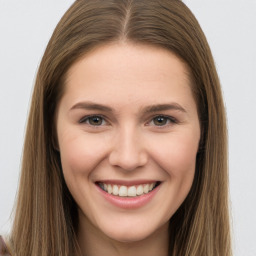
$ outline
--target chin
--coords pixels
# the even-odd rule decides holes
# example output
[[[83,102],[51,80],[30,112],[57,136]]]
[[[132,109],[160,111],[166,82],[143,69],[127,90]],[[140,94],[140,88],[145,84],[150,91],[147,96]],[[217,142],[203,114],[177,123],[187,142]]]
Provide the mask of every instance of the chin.
[[[139,242],[145,240],[150,237],[153,236],[158,233],[159,228],[153,227],[144,227],[136,225],[131,225],[130,223],[129,227],[122,226],[116,225],[116,229],[113,229],[113,225],[109,230],[109,228],[106,230],[102,230],[105,235],[111,239],[122,243],[126,243]]]

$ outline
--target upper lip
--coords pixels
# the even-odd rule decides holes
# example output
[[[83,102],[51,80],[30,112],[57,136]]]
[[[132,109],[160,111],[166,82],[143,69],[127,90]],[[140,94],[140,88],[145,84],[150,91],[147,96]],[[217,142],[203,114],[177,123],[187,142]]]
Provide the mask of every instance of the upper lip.
[[[111,180],[107,179],[109,180],[99,180],[95,182],[97,183],[101,183],[110,184],[121,185],[128,186],[144,184],[149,184],[153,183],[160,182],[159,180],[145,180],[147,179],[143,180]]]

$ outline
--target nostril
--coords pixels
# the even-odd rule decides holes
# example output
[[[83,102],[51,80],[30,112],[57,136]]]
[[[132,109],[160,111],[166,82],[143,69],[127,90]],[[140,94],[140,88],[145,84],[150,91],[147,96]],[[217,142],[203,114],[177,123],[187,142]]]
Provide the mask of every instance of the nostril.
[[[147,158],[146,153],[142,152],[122,152],[114,151],[116,152],[112,152],[109,157],[109,163],[113,166],[119,167],[124,170],[129,171],[131,171],[143,166],[146,165],[147,161],[148,161]]]

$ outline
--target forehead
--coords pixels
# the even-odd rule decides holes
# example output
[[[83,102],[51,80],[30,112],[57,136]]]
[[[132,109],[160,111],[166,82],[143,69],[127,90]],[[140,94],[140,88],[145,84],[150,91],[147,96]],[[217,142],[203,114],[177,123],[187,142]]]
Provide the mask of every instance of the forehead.
[[[65,87],[65,94],[74,99],[82,98],[91,98],[88,100],[96,99],[102,101],[111,98],[123,102],[124,98],[135,102],[141,95],[145,95],[145,100],[149,100],[153,101],[160,97],[170,101],[171,97],[179,94],[181,96],[185,94],[191,97],[191,90],[189,74],[189,70],[184,62],[173,53],[165,49],[154,46],[148,45],[124,43],[112,43],[107,45],[101,46],[95,49],[84,56],[71,67],[67,73]]]
[[[183,61],[170,51],[161,47],[145,44],[138,44],[122,42],[115,42],[96,47],[81,58],[74,64],[70,68],[67,73],[67,78],[69,79],[81,69],[78,68],[91,68],[90,73],[94,74],[99,71],[106,73],[103,75],[111,74],[112,79],[120,76],[117,72],[113,78],[113,71],[119,71],[124,70],[127,72],[136,70],[136,79],[142,75],[146,75],[150,79],[157,75],[157,79],[160,79],[159,74],[163,76],[167,73],[170,75],[174,75],[181,72],[184,74],[183,79],[189,79],[189,69],[184,61]],[[172,71],[172,73],[168,72]]]

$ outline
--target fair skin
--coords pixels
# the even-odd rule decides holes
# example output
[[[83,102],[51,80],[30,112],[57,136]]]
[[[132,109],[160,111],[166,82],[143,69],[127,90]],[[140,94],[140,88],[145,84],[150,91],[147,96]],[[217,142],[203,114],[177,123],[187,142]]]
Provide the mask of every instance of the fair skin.
[[[96,48],[73,65],[68,72],[63,96],[59,104],[57,114],[57,135],[64,177],[67,185],[78,206],[79,222],[78,239],[83,255],[92,256],[96,255],[149,256],[168,256],[168,222],[187,196],[194,178],[196,158],[200,136],[200,127],[196,105],[192,93],[186,65],[178,58],[167,50],[147,45],[137,45],[122,42],[109,44]]]

